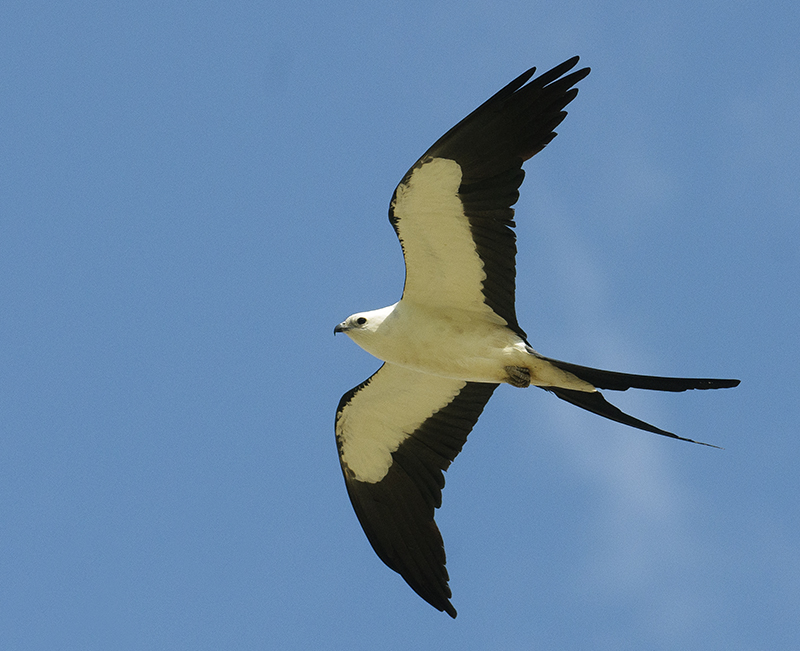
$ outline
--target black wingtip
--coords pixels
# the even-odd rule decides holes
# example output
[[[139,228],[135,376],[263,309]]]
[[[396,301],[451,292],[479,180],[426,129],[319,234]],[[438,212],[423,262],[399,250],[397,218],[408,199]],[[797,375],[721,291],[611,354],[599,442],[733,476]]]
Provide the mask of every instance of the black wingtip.
[[[591,72],[590,68],[586,67],[573,72],[567,77],[563,79],[559,79],[563,75],[576,66],[580,59],[580,56],[574,56],[541,75],[535,80],[537,84],[543,87],[558,80],[568,88],[584,78]]]

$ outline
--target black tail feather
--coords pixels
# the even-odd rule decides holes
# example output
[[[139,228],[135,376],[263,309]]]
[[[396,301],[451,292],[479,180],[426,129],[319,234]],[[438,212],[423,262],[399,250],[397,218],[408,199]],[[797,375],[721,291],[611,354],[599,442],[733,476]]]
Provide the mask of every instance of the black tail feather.
[[[598,392],[586,392],[575,390],[551,387],[544,387],[549,391],[553,392],[556,396],[574,405],[596,414],[617,422],[650,432],[680,440],[721,449],[717,446],[682,437],[654,426],[629,415],[605,400],[602,394]],[[657,379],[674,379],[672,378],[653,378]],[[669,390],[682,390],[680,389],[665,389]]]
[[[568,372],[600,389],[605,389],[622,391],[632,388],[665,391],[680,392],[692,389],[708,389],[731,388],[739,385],[740,381],[735,379],[678,378],[629,374],[586,367],[549,358],[541,357],[558,368]]]

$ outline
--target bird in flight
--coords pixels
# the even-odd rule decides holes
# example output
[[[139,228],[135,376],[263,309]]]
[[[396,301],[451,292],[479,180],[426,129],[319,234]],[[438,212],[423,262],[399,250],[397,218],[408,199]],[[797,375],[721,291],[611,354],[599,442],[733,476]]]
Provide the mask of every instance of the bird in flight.
[[[667,391],[726,388],[738,385],[739,380],[656,377],[599,370],[545,357],[532,348],[516,319],[514,206],[524,175],[521,164],[542,150],[556,135],[554,130],[566,116],[565,107],[577,96],[576,84],[590,73],[589,67],[571,72],[579,60],[576,56],[533,79],[535,67],[516,78],[437,140],[405,174],[390,201],[389,219],[401,243],[407,272],[401,301],[384,308],[353,314],[335,327],[334,333],[345,333],[362,348],[384,362],[377,372],[342,397],[336,412],[335,432],[340,460],[350,501],[376,555],[430,605],[455,617],[442,537],[434,520],[434,510],[440,506],[445,471],[458,454],[494,390],[502,383],[521,388],[535,385],[572,404],[609,419],[653,433],[695,443],[633,417],[607,402],[598,389],[622,391],[633,388]]]

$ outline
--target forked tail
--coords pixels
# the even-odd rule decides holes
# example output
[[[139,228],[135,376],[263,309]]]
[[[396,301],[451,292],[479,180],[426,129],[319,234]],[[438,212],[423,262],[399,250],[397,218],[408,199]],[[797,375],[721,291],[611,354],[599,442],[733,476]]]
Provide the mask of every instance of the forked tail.
[[[600,389],[623,391],[632,388],[677,392],[693,389],[708,389],[729,388],[737,386],[741,381],[734,379],[681,378],[650,376],[622,373],[586,367],[549,358],[544,358],[558,368],[568,372]],[[544,387],[560,398],[586,410],[612,420],[646,431],[685,441],[713,447],[719,447],[676,435],[628,415],[607,401],[599,392],[587,392],[551,387]]]

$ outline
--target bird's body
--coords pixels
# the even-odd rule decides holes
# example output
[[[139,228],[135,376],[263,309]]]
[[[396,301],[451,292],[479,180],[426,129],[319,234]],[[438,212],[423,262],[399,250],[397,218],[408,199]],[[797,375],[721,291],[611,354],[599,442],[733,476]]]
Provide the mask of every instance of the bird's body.
[[[595,391],[594,386],[559,368],[533,352],[528,344],[490,311],[443,307],[438,309],[408,301],[402,301],[390,306],[374,311],[353,315],[352,319],[364,318],[372,327],[349,328],[344,322],[338,331],[347,333],[363,349],[383,361],[430,375],[473,382],[518,384],[509,374],[509,369],[527,369],[530,380],[524,386],[557,387],[586,391]]]
[[[554,129],[567,115],[563,109],[578,93],[572,86],[590,73],[587,68],[565,75],[577,62],[577,56],[533,80],[534,68],[517,78],[445,134],[412,167],[400,182],[391,201],[389,218],[402,245],[407,268],[402,300],[385,308],[354,314],[335,327],[385,363],[373,376],[344,395],[337,410],[336,437],[348,493],[365,532],[377,555],[429,603],[454,617],[442,539],[432,515],[441,502],[443,472],[455,458],[496,387],[504,383],[517,387],[538,386],[581,408],[637,428],[675,438],[683,438],[627,415],[606,401],[598,389],[625,390],[629,388],[676,391],[737,386],[738,380],[675,378],[626,374],[585,367],[545,357],[534,351],[516,320],[515,304],[515,244],[513,210],[524,175],[521,165],[555,137]]]

